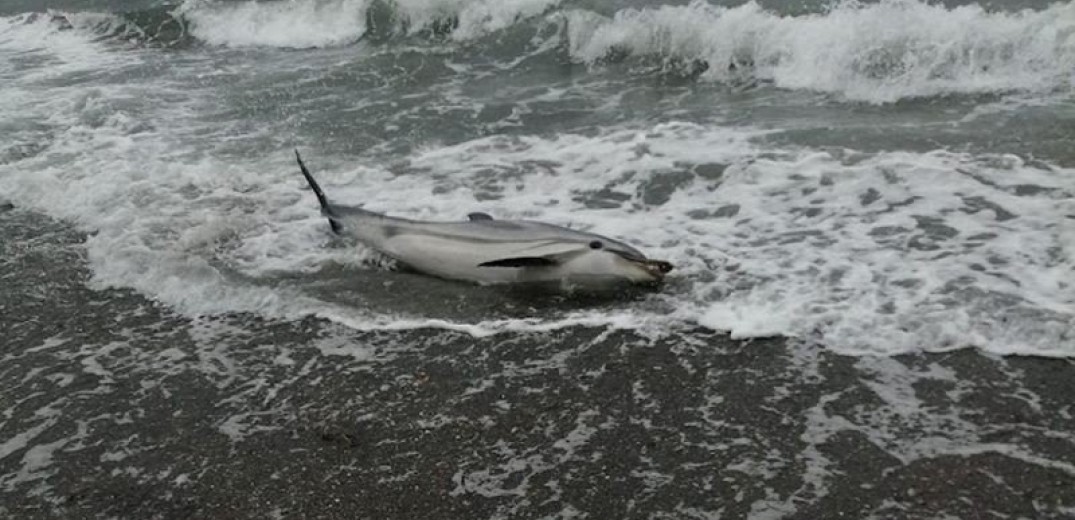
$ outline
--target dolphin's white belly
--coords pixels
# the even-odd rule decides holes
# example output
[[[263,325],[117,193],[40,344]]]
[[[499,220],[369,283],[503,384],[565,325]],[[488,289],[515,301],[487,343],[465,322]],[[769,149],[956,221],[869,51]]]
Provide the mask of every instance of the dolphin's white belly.
[[[499,268],[479,267],[481,263],[497,259],[496,254],[506,249],[497,244],[463,244],[456,240],[430,235],[404,234],[387,239],[381,246],[382,250],[390,256],[416,270],[445,278],[471,281],[488,284],[501,283],[510,283],[516,281],[521,268]]]

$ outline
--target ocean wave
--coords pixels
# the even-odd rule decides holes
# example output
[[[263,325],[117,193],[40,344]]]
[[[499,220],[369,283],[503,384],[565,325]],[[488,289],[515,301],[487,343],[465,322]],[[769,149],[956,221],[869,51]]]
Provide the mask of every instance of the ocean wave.
[[[474,42],[499,31],[528,31],[528,37],[502,39],[461,48],[460,52],[493,55],[505,59],[534,53],[535,37],[542,52],[564,53],[561,58],[599,68],[620,63],[653,68],[655,74],[675,74],[699,80],[738,84],[764,82],[785,89],[831,93],[846,99],[876,103],[937,96],[1023,92],[1040,93],[1070,90],[1075,78],[1075,3],[1056,4],[1040,11],[990,12],[975,4],[952,8],[910,0],[888,0],[870,5],[847,0],[820,14],[782,15],[751,2],[732,8],[696,1],[686,5],[623,9],[609,16],[561,5],[558,0],[317,0],[305,2],[223,2],[215,0],[187,0],[175,9],[160,8],[117,15],[50,12],[30,21],[55,33],[73,28],[92,39],[116,39],[172,45],[197,42],[214,46],[300,48],[347,46],[366,38],[390,46],[397,38],[420,38],[435,46],[448,42]],[[533,32],[535,26],[558,26],[559,30]]]
[[[29,43],[49,34],[72,32],[87,40],[127,40],[137,43],[170,46],[195,43],[233,47],[319,48],[345,46],[371,36],[383,41],[398,37],[426,37],[441,40],[465,41],[511,27],[517,23],[537,16],[556,6],[560,0],[336,0],[248,2],[228,2],[213,0],[186,0],[177,7],[164,7],[126,12],[75,12],[52,10],[0,18],[11,25],[36,25],[36,37],[25,38]]]
[[[938,95],[1014,91],[1046,91],[1071,87],[1075,68],[1075,4],[1056,4],[1042,11],[988,12],[976,4],[953,8],[910,0],[887,0],[873,5],[847,1],[825,13],[800,16],[782,16],[751,2],[731,9],[696,1],[688,5],[624,10],[609,18],[586,11],[567,12],[569,54],[575,60],[592,65],[630,58],[655,60],[664,71],[684,72],[714,81],[741,80],[744,75],[788,89],[803,89],[841,94],[849,99],[877,102]]]
[[[941,95],[1021,91],[1042,92],[1071,88],[1075,66],[1075,4],[1056,4],[1040,11],[990,12],[975,4],[952,8],[910,0],[888,0],[870,5],[847,0],[820,14],[784,15],[751,3],[729,8],[697,0],[687,5],[625,9],[608,16],[560,5],[559,0],[322,0],[307,2],[227,2],[188,0],[174,13],[187,21],[191,34],[202,42],[223,46],[320,47],[347,45],[371,35],[383,40],[398,36],[423,36],[459,42],[476,40],[492,33],[547,22],[559,23],[566,29],[545,37],[561,39],[568,59],[594,66],[628,60],[654,65],[660,74],[678,74],[715,82],[763,81],[784,89],[829,92],[850,99],[878,103]],[[530,49],[498,49],[497,54],[524,53]]]
[[[430,35],[458,40],[467,40],[509,27],[519,21],[539,15],[558,3],[558,0],[323,0],[304,2],[219,2],[200,0],[188,0],[175,12],[189,21],[191,33],[200,40],[216,45],[237,46],[261,46],[294,48],[329,47],[350,44],[370,34],[382,37],[397,35]]]
[[[175,12],[188,21],[191,34],[200,40],[213,45],[242,46],[264,46],[298,48],[337,46],[352,43],[362,37],[366,30],[366,15],[368,4],[367,0],[337,0],[298,2],[209,2],[199,0],[185,2]]]
[[[75,52],[98,54],[103,50],[98,44],[109,42],[125,42],[137,45],[158,44],[169,46],[192,42],[183,19],[175,16],[167,7],[148,10],[124,13],[95,12],[91,11],[77,12],[50,10],[43,12],[33,12],[7,17],[0,17],[0,44],[9,49],[39,50],[48,48],[54,51],[70,53]]]

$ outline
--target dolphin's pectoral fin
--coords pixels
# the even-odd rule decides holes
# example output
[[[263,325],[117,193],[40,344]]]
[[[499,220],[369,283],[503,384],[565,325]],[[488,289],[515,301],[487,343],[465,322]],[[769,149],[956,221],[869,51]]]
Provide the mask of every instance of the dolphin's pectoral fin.
[[[549,267],[558,265],[558,261],[545,257],[515,257],[495,260],[479,264],[479,267],[509,267],[513,268],[536,267]]]
[[[492,216],[486,213],[482,212],[473,212],[468,214],[469,221],[484,221],[495,220]]]

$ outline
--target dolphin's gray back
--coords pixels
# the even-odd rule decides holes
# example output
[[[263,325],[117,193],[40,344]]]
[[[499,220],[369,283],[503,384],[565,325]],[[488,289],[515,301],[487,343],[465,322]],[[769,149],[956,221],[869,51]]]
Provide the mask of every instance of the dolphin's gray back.
[[[597,245],[597,248],[609,249],[627,257],[645,258],[642,253],[624,243],[602,236],[545,223],[523,220],[496,220],[483,213],[472,214],[471,220],[456,222],[428,222],[392,217],[355,206],[340,205],[331,203],[303,162],[299,152],[295,150],[296,159],[301,171],[317,198],[324,216],[328,218],[334,232],[353,236],[374,248],[384,250],[387,240],[404,235],[424,235],[444,240],[458,240],[461,247],[468,243],[489,244],[499,242],[519,244],[529,242]]]

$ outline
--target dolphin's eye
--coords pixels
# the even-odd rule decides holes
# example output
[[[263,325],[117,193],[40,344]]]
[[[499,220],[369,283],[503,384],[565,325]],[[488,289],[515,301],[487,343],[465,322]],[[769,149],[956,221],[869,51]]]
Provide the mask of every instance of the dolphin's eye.
[[[598,250],[603,248],[603,243],[600,241],[596,240],[589,242],[589,246],[591,249]]]

